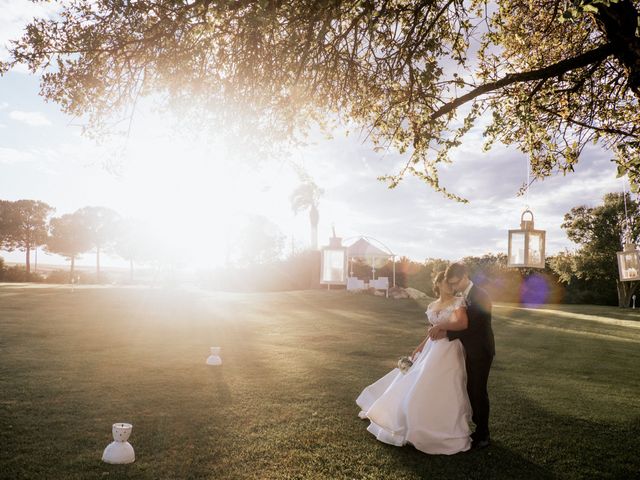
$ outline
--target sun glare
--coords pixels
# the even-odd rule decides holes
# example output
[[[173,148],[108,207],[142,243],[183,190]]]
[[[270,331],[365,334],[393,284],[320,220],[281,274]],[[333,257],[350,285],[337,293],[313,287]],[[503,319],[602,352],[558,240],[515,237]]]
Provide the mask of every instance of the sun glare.
[[[279,226],[285,236],[289,234],[292,213],[288,201],[289,194],[296,185],[297,179],[293,172],[284,166],[280,169],[261,170],[257,165],[253,168],[239,165],[223,155],[230,146],[192,142],[170,136],[161,138],[139,140],[130,146],[130,157],[123,177],[128,193],[127,212],[120,212],[145,223],[146,234],[150,237],[150,247],[166,259],[179,265],[206,267],[222,265],[228,260],[232,246],[247,215],[260,215]]]

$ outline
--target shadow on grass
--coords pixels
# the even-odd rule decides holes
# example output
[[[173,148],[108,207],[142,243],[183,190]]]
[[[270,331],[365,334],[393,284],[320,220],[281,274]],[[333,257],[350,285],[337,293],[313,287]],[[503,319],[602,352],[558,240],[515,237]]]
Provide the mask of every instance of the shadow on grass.
[[[510,479],[552,479],[556,477],[549,470],[528,460],[523,456],[499,442],[494,442],[491,447],[483,450],[473,450],[452,456],[428,455],[416,450],[412,447],[404,447],[397,453],[391,451],[389,455],[397,455],[403,471],[414,474],[416,478],[434,478],[497,479],[501,478]]]
[[[390,468],[404,473],[403,478],[435,478],[507,479],[588,478],[610,479],[629,478],[639,478],[640,462],[636,454],[640,447],[640,417],[635,417],[630,424],[607,424],[557,415],[539,407],[524,396],[509,399],[515,407],[509,412],[513,418],[504,418],[505,412],[495,411],[494,416],[500,417],[500,426],[493,428],[493,443],[489,448],[460,453],[452,456],[427,455],[409,446],[400,448],[384,445],[380,449],[386,458],[380,460]],[[375,439],[367,434],[371,448],[377,448]],[[363,431],[367,423],[354,421]]]
[[[521,311],[496,319],[496,339],[500,350],[490,378],[493,447],[452,456],[429,456],[410,447],[398,448],[378,443],[358,417],[355,399],[361,390],[391,369],[399,356],[410,351],[425,334],[424,306],[417,302],[321,292],[194,297],[183,292],[86,290],[49,299],[33,292],[0,305],[2,360],[0,364],[0,445],[0,478],[149,478],[371,479],[416,480],[424,478],[635,478],[640,470],[640,413],[637,402],[637,343],[584,335],[587,327],[598,333],[610,333],[612,325],[551,317],[565,328],[549,336],[540,316]],[[110,423],[131,420],[137,461],[129,466],[110,466],[100,463],[101,450],[111,441]],[[222,345],[223,367],[205,366],[209,345]]]

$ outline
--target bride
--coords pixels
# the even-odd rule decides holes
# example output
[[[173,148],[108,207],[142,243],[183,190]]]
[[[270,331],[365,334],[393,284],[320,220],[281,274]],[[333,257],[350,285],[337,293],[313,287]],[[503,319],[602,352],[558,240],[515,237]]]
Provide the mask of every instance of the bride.
[[[409,444],[428,454],[452,454],[469,450],[471,445],[469,421],[471,412],[466,386],[465,352],[460,340],[450,341],[446,338],[433,341],[427,336],[414,351],[412,356],[413,364],[405,374],[396,368],[362,391],[356,402],[361,409],[359,416],[371,420],[367,430],[382,442],[398,446]],[[468,324],[464,298],[455,297],[445,278],[444,272],[440,272],[434,280],[434,292],[440,297],[428,306],[426,313],[430,324],[442,326],[445,330],[465,330]]]

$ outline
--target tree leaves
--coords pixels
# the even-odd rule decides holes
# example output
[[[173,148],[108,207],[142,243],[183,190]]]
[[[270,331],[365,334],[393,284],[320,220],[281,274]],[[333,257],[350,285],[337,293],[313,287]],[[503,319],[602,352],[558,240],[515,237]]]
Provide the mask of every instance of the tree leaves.
[[[381,176],[393,188],[406,175],[414,175],[451,198],[463,200],[440,184],[438,167],[448,162],[473,126],[484,123],[487,112],[491,123],[484,129],[487,150],[497,141],[517,146],[531,157],[532,174],[537,178],[573,171],[587,142],[596,142],[613,152],[621,174],[627,174],[635,189],[640,179],[638,164],[640,129],[640,40],[635,37],[638,24],[638,2],[627,0],[576,0],[567,6],[558,0],[498,0],[493,9],[483,0],[362,1],[358,0],[271,2],[142,0],[127,2],[73,0],[62,2],[60,15],[52,20],[35,19],[11,50],[12,59],[0,66],[2,72],[21,62],[34,71],[44,70],[42,94],[72,115],[85,115],[94,134],[110,129],[112,120],[130,116],[138,97],[153,94],[169,107],[190,111],[206,125],[222,125],[236,137],[261,146],[296,140],[311,123],[332,116],[361,125],[377,148],[393,148],[410,156],[402,170]]]
[[[637,282],[630,286],[618,281],[618,269],[616,252],[621,251],[625,243],[640,243],[640,203],[632,198],[629,193],[610,193],[604,196],[602,204],[594,207],[582,206],[574,207],[565,216],[562,226],[570,240],[578,244],[579,248],[575,253],[565,252],[555,256],[550,265],[564,283],[569,283],[572,277],[588,280],[603,280],[616,282],[620,307],[627,307],[630,296],[637,287]]]

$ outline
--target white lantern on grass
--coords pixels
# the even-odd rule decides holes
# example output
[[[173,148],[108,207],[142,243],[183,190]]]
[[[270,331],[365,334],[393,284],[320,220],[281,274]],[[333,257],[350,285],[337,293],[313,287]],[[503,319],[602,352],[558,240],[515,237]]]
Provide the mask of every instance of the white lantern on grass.
[[[135,462],[135,454],[132,445],[127,441],[132,431],[132,425],[128,423],[117,423],[112,425],[112,433],[114,441],[109,444],[105,449],[103,453],[102,459],[105,463],[116,464],[127,464]]]
[[[208,365],[217,366],[222,365],[222,360],[220,356],[221,348],[222,347],[210,347],[210,355],[207,359],[206,364]]]

